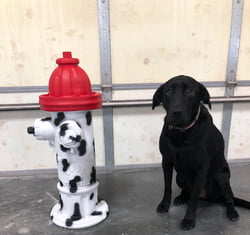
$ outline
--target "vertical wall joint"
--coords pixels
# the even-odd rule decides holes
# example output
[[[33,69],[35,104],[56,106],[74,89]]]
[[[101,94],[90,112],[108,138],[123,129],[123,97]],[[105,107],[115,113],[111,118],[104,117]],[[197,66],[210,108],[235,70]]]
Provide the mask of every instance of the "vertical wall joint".
[[[231,29],[229,47],[226,75],[226,79],[225,96],[229,97],[234,95],[234,91],[237,84],[237,79],[236,79],[239,54],[240,42],[241,30],[243,10],[243,0],[232,0],[233,5],[232,12]],[[232,103],[225,103],[223,107],[222,133],[224,137],[225,141],[225,155],[228,156],[228,146],[230,135],[231,121],[232,117],[233,105]]]
[[[109,4],[109,0],[98,0],[98,12],[99,34],[100,55],[101,77],[101,83],[103,99],[106,101],[112,100],[112,81],[111,60],[111,54],[110,33],[110,21]]]
[[[102,95],[104,101],[108,101],[112,100],[112,81],[111,58],[111,54],[110,31],[110,17],[109,0],[98,0],[97,5],[98,3],[98,16],[99,34],[100,56],[101,78]],[[110,107],[104,107],[103,110],[104,139],[105,149],[105,163],[106,167],[111,168],[114,166],[114,149],[113,126],[113,109]]]

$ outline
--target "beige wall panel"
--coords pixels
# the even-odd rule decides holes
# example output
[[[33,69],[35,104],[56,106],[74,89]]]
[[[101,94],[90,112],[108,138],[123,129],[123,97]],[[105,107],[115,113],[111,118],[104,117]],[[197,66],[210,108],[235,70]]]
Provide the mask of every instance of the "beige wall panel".
[[[120,108],[114,109],[114,144],[115,165],[126,165],[133,164],[131,165],[142,164],[152,164],[161,162],[161,156],[159,150],[158,144],[162,126],[163,124],[164,112],[162,108],[158,108],[154,111],[152,111],[151,107],[144,107],[142,108],[135,107],[131,108]]]
[[[72,51],[74,57],[80,58],[80,65],[88,74],[93,83],[100,84],[99,47],[97,11],[97,1],[89,0],[76,0],[72,1],[64,0],[44,0],[40,1],[30,0],[1,0],[0,3],[0,67],[0,86],[47,85],[50,76],[53,70],[56,66],[55,61],[57,58],[62,56],[62,51]]]
[[[25,170],[33,170],[42,169],[57,168],[56,163],[55,150],[48,145],[48,141],[36,140],[36,138],[27,134],[27,127],[33,125],[35,119],[49,116],[48,113],[40,111],[20,111],[16,112],[0,112],[0,154],[1,158],[0,171]],[[103,123],[101,110],[95,110],[93,113],[93,119],[96,153],[96,162],[97,166],[103,166],[105,161],[104,156]]]
[[[243,19],[242,23],[241,34],[240,47],[238,64],[237,75],[237,80],[250,80],[249,74],[250,72],[250,29],[249,31],[250,25],[250,0],[245,0],[244,2],[243,15]]]
[[[250,86],[236,86],[234,93],[235,96],[250,96]]]
[[[241,103],[237,104],[234,104],[233,107],[232,120],[231,125],[230,136],[228,153],[228,157],[230,160],[233,159],[249,159],[250,157],[250,107],[250,103]]]
[[[223,81],[225,77],[230,34],[232,4],[225,0],[218,1],[212,0],[192,0],[188,1],[182,0],[178,1],[166,0],[110,0],[112,64],[113,83],[125,83],[162,82],[173,76],[181,74],[185,74],[193,76],[201,81]]]
[[[165,113],[162,107],[157,107],[153,112],[151,107],[134,107],[132,108],[120,108],[114,109],[114,141],[115,165],[130,165],[143,164],[153,164],[161,162],[161,155],[159,151],[159,138],[161,133],[161,129],[163,125],[163,121]],[[223,106],[222,104],[214,104],[211,113],[213,117],[215,125],[220,129],[221,129],[222,114]]]

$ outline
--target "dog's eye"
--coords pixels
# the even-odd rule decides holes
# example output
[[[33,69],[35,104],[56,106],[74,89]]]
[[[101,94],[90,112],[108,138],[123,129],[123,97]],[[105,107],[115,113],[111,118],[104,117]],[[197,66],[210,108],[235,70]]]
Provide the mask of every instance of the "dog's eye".
[[[192,93],[192,89],[187,88],[185,91],[186,94],[191,94]]]
[[[172,89],[167,89],[166,92],[167,95],[173,95],[174,94],[174,90]]]

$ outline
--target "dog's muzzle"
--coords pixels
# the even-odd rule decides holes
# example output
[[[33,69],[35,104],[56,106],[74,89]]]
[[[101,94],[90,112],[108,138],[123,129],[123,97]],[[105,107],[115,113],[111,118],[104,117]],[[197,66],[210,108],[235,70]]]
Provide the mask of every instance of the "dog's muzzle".
[[[188,130],[194,126],[198,120],[200,115],[200,108],[201,110],[200,104],[196,115],[193,121],[188,125],[184,127],[178,127],[171,125],[168,126],[168,129],[171,130],[177,130],[181,132],[184,132]]]

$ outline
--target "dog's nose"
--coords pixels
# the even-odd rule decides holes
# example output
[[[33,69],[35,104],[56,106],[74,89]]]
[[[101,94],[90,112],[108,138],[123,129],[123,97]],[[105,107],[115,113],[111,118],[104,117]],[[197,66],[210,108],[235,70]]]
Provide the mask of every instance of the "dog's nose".
[[[173,115],[176,116],[181,116],[182,112],[182,110],[178,108],[177,108],[173,111]]]
[[[182,111],[175,111],[172,113],[176,116],[180,116],[182,113]]]

